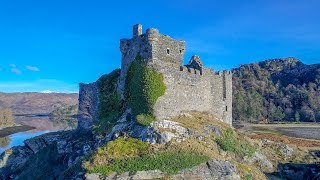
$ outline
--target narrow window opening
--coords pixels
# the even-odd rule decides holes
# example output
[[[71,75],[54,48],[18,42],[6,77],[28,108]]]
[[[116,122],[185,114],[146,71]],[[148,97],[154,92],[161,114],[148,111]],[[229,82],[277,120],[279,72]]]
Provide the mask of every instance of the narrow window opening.
[[[226,106],[226,111],[228,111],[228,106]]]
[[[168,47],[167,52],[168,56],[170,53],[170,49]]]
[[[180,54],[182,54],[182,50],[180,50]]]

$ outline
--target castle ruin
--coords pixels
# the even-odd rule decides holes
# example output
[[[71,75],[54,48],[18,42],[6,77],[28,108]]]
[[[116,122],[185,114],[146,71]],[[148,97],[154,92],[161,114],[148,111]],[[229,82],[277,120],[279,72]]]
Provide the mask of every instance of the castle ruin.
[[[147,29],[145,34],[143,34],[141,23],[133,26],[133,37],[129,39],[120,39],[120,49],[122,54],[121,71],[118,89],[122,95],[124,91],[125,81],[126,74],[130,64],[134,60],[137,55],[141,56],[146,64],[164,75],[164,82],[167,87],[165,95],[161,96],[155,106],[155,114],[158,119],[169,119],[180,114],[182,111],[196,111],[207,112],[213,115],[231,125],[232,123],[232,75],[230,71],[220,71],[216,72],[212,69],[205,67],[202,63],[199,56],[192,56],[188,64],[183,66],[183,58],[186,50],[185,45],[185,41],[172,39],[170,36],[160,34],[158,29],[151,28]]]

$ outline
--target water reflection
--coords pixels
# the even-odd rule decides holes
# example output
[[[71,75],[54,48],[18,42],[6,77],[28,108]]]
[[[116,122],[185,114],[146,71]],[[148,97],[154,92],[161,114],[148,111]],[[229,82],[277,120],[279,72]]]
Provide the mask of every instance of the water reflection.
[[[19,116],[21,117],[16,117],[16,119],[15,121],[20,124],[35,127],[35,130],[33,131],[57,131],[64,130],[75,129],[77,126],[77,120],[76,118],[68,117],[51,117],[47,116],[33,117],[27,117]]]
[[[60,131],[74,129],[77,127],[77,119],[69,117],[49,117],[45,116],[41,117],[22,117],[20,116],[15,119],[16,123],[17,123],[30,126],[35,127],[35,129],[28,131],[16,133],[2,138],[0,138],[0,154],[6,150],[14,146],[16,146],[23,145],[24,140],[28,139],[50,132]]]
[[[32,138],[36,136],[38,136],[50,132],[48,131],[43,131],[33,132],[25,131],[27,132],[22,132],[13,134],[9,136],[5,137],[6,138],[10,141],[9,142],[6,146],[2,147],[1,145],[0,150],[0,154],[6,150],[14,146],[17,146],[24,145],[24,140]],[[32,129],[31,131],[33,131]]]
[[[11,140],[10,137],[7,136],[7,137],[0,138],[0,148],[3,148],[9,145]]]

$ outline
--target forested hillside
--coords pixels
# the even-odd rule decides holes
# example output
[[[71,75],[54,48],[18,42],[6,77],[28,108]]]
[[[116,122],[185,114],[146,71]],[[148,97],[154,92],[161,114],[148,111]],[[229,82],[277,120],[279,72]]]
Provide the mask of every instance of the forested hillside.
[[[233,114],[235,121],[248,121],[250,122],[265,121],[271,122],[276,121],[291,121],[320,122],[320,64],[308,65],[304,64],[296,58],[285,58],[283,59],[276,59],[268,60],[257,63],[242,65],[239,68],[233,69],[233,94],[234,98],[233,103]]]
[[[78,94],[76,93],[69,94],[65,93],[30,93],[32,92],[24,93],[0,93],[0,108],[10,108],[15,115],[22,114],[48,114],[60,107],[67,107],[78,104]]]

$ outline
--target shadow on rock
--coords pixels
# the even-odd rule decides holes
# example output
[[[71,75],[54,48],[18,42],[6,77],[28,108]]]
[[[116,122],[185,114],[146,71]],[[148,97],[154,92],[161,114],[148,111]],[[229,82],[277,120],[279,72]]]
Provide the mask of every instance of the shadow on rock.
[[[278,172],[272,173],[266,175],[270,178],[268,179],[283,179],[294,180],[298,179],[311,180],[316,180],[320,179],[320,164],[303,164],[288,163],[284,164],[279,164],[278,167]]]
[[[313,157],[318,158],[320,158],[320,150],[314,150],[316,151],[311,151],[310,153]]]

